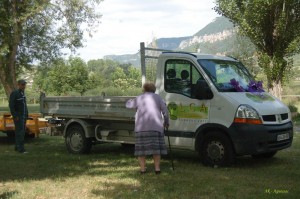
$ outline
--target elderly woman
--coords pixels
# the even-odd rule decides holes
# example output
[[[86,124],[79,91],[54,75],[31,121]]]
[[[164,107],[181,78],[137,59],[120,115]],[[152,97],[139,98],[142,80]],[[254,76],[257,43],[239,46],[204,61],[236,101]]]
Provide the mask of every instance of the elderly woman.
[[[155,173],[160,175],[160,160],[162,154],[167,154],[167,151],[164,139],[164,128],[168,128],[169,124],[169,120],[168,111],[165,103],[159,95],[155,94],[156,86],[152,83],[145,83],[143,86],[143,93],[134,99],[127,101],[126,106],[128,108],[133,108],[137,109],[135,120],[135,133],[136,137],[135,150],[135,156],[138,156],[138,160],[140,165],[141,173],[143,175],[146,171],[146,167],[145,156],[149,155],[153,155],[154,164],[155,168]]]

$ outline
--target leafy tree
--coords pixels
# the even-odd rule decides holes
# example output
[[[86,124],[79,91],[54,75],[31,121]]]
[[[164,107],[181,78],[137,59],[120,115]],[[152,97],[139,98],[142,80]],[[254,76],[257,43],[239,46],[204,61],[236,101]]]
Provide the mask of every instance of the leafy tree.
[[[232,41],[233,42],[230,46],[229,52],[227,54],[237,59],[243,63],[251,73],[252,75],[253,73],[255,77],[263,72],[262,71],[262,70],[258,65],[257,55],[255,47],[248,37],[242,35],[238,33],[234,36],[234,37]],[[234,48],[231,47],[234,46]]]
[[[119,79],[126,79],[126,75],[123,69],[119,67],[114,71],[116,72],[112,73],[111,78],[113,81]]]
[[[130,63],[123,63],[119,65],[124,71],[127,76],[129,73],[129,71],[132,66]]]
[[[300,51],[300,5],[299,0],[217,0],[215,10],[219,13],[230,19],[235,25],[238,25],[240,31],[249,38],[256,47],[258,52],[258,59],[259,63],[266,75],[268,80],[268,88],[271,93],[277,97],[281,97],[284,80],[288,78],[286,71],[288,71],[291,66],[286,58]]]
[[[89,74],[86,63],[82,59],[78,57],[70,57],[68,60],[60,59],[55,60],[55,61],[48,65],[42,65],[37,68],[37,71],[34,77],[34,83],[33,87],[38,90],[48,93],[52,93],[58,95],[67,94],[70,92],[77,92],[82,95],[88,90],[94,87],[95,84],[100,82],[95,74]]]
[[[89,71],[91,72],[100,73],[104,75],[105,76],[110,76],[116,69],[116,68],[120,66],[120,64],[119,63],[112,60],[100,59],[96,59],[98,60],[90,60],[87,62],[88,68]]]
[[[132,66],[131,65],[128,69],[128,73],[127,78],[128,81],[130,86],[133,87],[140,88],[142,87],[141,82],[142,77],[141,76],[141,71],[138,69]]]
[[[103,75],[102,74],[98,74],[93,72],[90,72],[89,75],[89,79],[90,89],[98,87],[105,87],[104,83],[105,79]]]
[[[67,0],[63,1],[59,0],[25,0],[21,1],[13,0],[0,0],[0,79],[7,96],[15,89],[18,72],[23,67],[30,67],[33,62],[37,61],[44,62],[60,56],[62,53],[61,49],[69,49],[73,52],[77,48],[82,46],[82,40],[85,32],[92,33],[93,28],[97,23],[100,15],[95,12],[95,5],[100,3],[102,0]]]
[[[4,94],[4,89],[0,84],[0,95]]]
[[[48,90],[49,91],[57,95],[62,95],[62,94],[66,95],[68,93],[72,90],[71,82],[72,82],[70,74],[70,69],[63,59],[60,60],[55,62],[54,64],[49,71],[48,71],[46,80],[47,84]]]
[[[91,88],[91,82],[89,82],[89,75],[87,69],[86,63],[80,58],[76,57],[78,58],[70,58],[68,62],[69,66],[69,75],[70,81],[69,83],[72,88],[72,92],[73,91],[79,92],[82,96],[84,92],[90,88]]]
[[[129,83],[128,83],[126,75],[123,69],[119,67],[115,70],[115,72],[111,74],[111,79],[114,86],[121,89],[123,91],[127,88],[129,87]]]
[[[51,70],[51,66],[52,68],[54,62],[62,61],[64,60],[56,60],[49,63],[41,63],[37,66],[36,66],[33,79],[33,89],[38,91],[41,92],[48,92],[49,90],[49,85],[50,85],[48,73]]]
[[[156,65],[151,63],[152,64],[147,65],[146,70],[146,79],[149,81],[155,82],[156,80],[156,75],[157,69]]]
[[[111,79],[110,79],[112,72],[113,74],[118,66],[119,68],[120,64],[117,62],[112,60],[104,59],[98,59],[96,60],[91,60],[87,62],[88,67],[88,71],[99,78],[100,78],[104,81],[101,81],[101,86],[106,87],[110,86],[112,83]]]
[[[140,71],[132,66],[131,66],[129,67],[128,68],[128,74],[126,75],[123,68],[119,67],[116,70],[111,76],[112,81],[114,86],[121,89],[123,91],[133,88],[141,88],[141,75]]]

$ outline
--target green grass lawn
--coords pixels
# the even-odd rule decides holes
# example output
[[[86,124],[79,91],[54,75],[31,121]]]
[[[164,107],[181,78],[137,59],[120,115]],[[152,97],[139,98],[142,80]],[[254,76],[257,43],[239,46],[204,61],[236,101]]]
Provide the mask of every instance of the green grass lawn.
[[[27,140],[26,147],[30,154],[19,154],[14,151],[13,141],[0,134],[0,198],[22,198],[26,199],[37,198],[143,198],[181,198],[205,198],[250,198],[299,198],[300,192],[300,134],[296,132],[292,148],[281,151],[273,158],[268,160],[256,160],[249,157],[239,157],[234,166],[227,168],[212,168],[202,166],[195,152],[183,151],[174,151],[174,157],[175,171],[172,171],[169,157],[164,157],[162,161],[162,175],[154,175],[152,161],[148,160],[148,173],[140,176],[136,158],[133,155],[133,148],[125,148],[116,144],[105,144],[94,146],[90,155],[74,155],[67,153],[62,137],[51,137],[43,135],[38,139]]]

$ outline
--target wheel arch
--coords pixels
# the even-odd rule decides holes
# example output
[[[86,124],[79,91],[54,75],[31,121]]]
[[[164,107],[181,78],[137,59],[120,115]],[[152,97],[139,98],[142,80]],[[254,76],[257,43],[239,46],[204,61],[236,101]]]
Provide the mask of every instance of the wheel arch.
[[[201,146],[203,143],[204,139],[203,139],[205,135],[209,133],[209,132],[216,131],[224,133],[230,140],[234,151],[235,153],[235,146],[233,142],[227,127],[220,124],[212,123],[207,123],[202,125],[197,129],[195,137],[195,149],[198,153],[200,150]]]
[[[83,128],[86,138],[90,138],[95,137],[95,125],[90,122],[86,120],[78,119],[70,119],[66,124],[63,132],[63,136],[66,137],[68,130],[71,126],[75,125],[79,125]]]

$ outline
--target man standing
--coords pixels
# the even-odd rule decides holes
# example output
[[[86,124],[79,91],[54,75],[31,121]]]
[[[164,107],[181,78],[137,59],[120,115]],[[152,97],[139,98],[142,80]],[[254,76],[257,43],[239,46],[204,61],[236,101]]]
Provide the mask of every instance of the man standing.
[[[10,96],[9,103],[9,107],[14,120],[15,128],[15,150],[21,153],[26,153],[26,151],[24,147],[24,141],[26,126],[26,121],[28,117],[28,112],[25,95],[26,81],[22,79],[23,80],[18,80],[18,89],[12,92]]]

